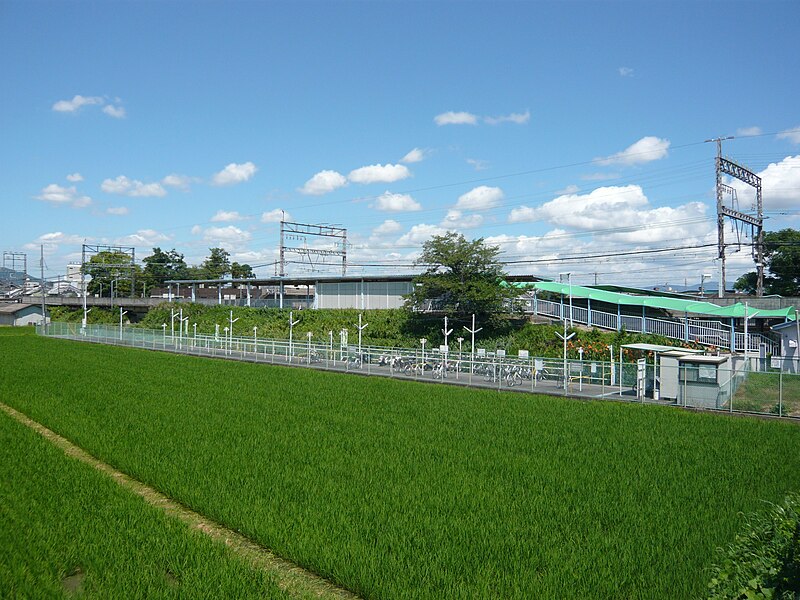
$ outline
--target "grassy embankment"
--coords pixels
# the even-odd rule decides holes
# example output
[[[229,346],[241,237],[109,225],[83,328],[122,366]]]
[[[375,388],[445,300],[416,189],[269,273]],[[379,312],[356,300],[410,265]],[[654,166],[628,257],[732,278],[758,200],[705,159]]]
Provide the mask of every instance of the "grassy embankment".
[[[763,509],[763,500],[779,502],[788,491],[800,489],[800,428],[793,424],[692,413],[660,407],[527,396],[212,360],[38,338],[0,336],[3,353],[14,350],[15,363],[0,366],[11,404],[111,464],[189,506],[362,595],[370,598],[563,597],[689,598],[704,595],[715,548],[733,539],[743,513]]]

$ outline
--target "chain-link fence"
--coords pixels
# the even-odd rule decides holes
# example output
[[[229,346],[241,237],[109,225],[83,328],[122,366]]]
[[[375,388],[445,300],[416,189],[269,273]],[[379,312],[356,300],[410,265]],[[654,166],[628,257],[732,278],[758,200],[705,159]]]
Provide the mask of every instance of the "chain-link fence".
[[[375,376],[440,382],[448,384],[556,395],[662,404],[691,408],[754,413],[800,418],[800,375],[780,369],[764,372],[754,370],[759,363],[735,357],[687,356],[685,362],[620,362],[535,357],[507,356],[503,351],[487,352],[479,350],[474,353],[423,347],[412,349],[334,343],[333,334],[321,342],[306,334],[299,339],[279,339],[199,334],[132,327],[52,323],[47,326],[46,336],[251,362],[298,366]]]

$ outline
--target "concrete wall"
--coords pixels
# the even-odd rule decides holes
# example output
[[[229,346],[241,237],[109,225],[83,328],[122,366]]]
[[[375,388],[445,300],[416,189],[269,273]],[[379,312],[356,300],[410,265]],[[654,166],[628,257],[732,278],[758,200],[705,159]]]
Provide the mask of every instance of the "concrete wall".
[[[787,297],[769,296],[758,298],[753,296],[739,295],[734,296],[728,296],[721,298],[714,296],[708,296],[703,300],[722,306],[729,306],[740,302],[748,304],[752,309],[776,310],[791,307],[800,307],[800,297]]]

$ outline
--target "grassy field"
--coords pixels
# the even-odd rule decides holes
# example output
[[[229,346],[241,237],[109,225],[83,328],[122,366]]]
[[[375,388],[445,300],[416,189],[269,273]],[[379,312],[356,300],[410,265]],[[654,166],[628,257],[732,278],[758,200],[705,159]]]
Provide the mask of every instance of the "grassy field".
[[[250,567],[223,547],[150,506],[93,468],[67,456],[46,440],[0,411],[0,540],[0,598],[38,598],[72,596],[91,598],[287,598],[267,575]]]
[[[731,541],[740,524],[740,512],[752,512],[800,487],[800,428],[795,424],[692,413],[670,408],[517,395],[220,361],[24,336],[0,335],[0,351],[15,361],[3,361],[0,372],[9,403],[104,460],[192,508],[238,530],[281,554],[368,598],[690,598],[704,595],[715,548]]]
[[[800,375],[792,374],[766,373],[750,373],[735,395],[733,403],[735,410],[770,413],[778,414],[779,395],[782,387],[782,396],[783,400],[782,415],[800,416]]]

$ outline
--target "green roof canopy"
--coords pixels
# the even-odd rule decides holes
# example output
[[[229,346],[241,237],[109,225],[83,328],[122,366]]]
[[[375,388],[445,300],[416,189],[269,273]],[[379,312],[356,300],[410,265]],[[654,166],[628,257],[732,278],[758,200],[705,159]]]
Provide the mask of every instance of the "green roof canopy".
[[[555,293],[564,296],[571,296],[577,298],[583,298],[623,306],[641,306],[686,313],[716,316],[724,318],[745,318],[745,311],[748,317],[762,318],[782,318],[793,321],[795,308],[790,307],[774,310],[767,310],[748,307],[741,303],[737,303],[729,306],[720,306],[709,302],[690,300],[659,296],[637,296],[609,291],[588,287],[551,282],[515,282],[506,285],[525,289]]]

